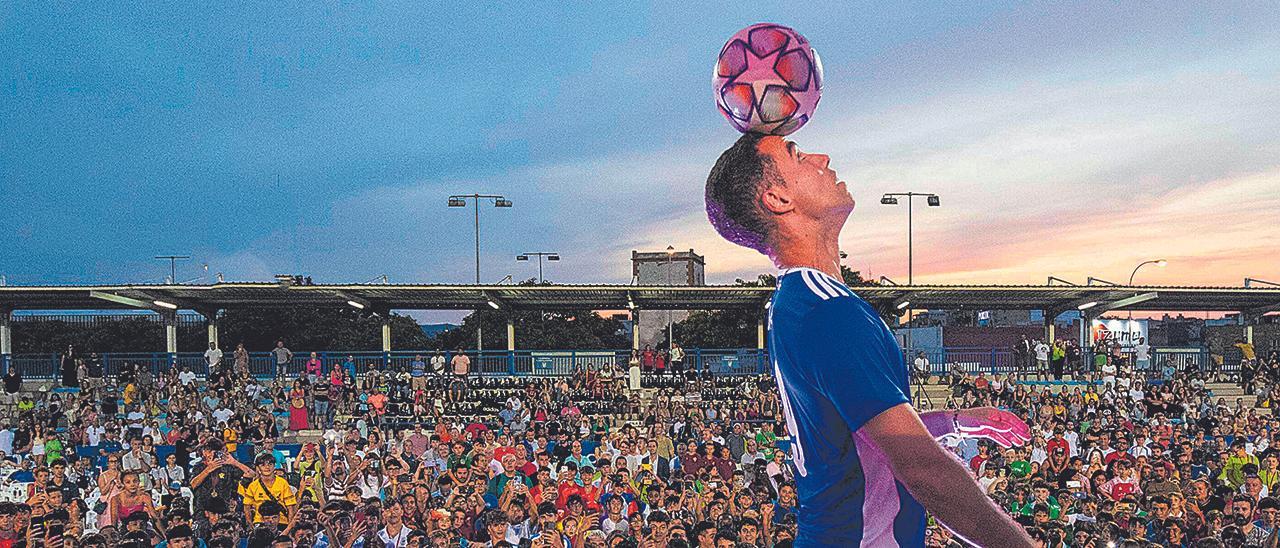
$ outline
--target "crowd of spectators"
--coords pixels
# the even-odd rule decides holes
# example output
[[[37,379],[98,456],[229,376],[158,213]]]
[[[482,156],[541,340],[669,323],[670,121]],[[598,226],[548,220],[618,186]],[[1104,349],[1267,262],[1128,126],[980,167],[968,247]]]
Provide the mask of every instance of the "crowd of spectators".
[[[6,373],[0,441],[4,478],[0,496],[0,546],[392,547],[425,546],[647,547],[692,546],[724,548],[788,546],[795,533],[798,509],[780,400],[771,376],[687,375],[671,354],[642,349],[628,363],[596,364],[562,377],[477,376],[465,352],[422,354],[401,367],[345,361],[331,368],[312,355],[295,371],[293,354],[281,343],[274,352],[281,366],[272,379],[251,376],[243,347],[225,356],[216,346],[207,353],[208,376],[182,368],[126,367],[107,378],[93,356],[72,359],[53,392],[27,393],[16,367]],[[980,440],[963,440],[953,448],[988,494],[1023,523],[1044,546],[1275,546],[1280,510],[1280,421],[1270,413],[1272,388],[1280,381],[1280,358],[1256,359],[1249,400],[1215,397],[1211,380],[1197,372],[1140,366],[1124,354],[1107,352],[1103,361],[1068,369],[1066,385],[1006,374],[948,372],[946,407],[994,406],[1012,410],[1033,426],[1034,438],[1026,447],[1003,449]],[[932,521],[926,535],[929,546],[960,546],[945,528]],[[630,388],[637,373],[645,390]]]

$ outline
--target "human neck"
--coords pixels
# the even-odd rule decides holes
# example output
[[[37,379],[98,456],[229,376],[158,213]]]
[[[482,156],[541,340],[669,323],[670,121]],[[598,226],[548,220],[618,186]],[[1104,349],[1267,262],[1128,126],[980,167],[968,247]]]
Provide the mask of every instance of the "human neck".
[[[798,226],[789,226],[778,231],[770,257],[779,269],[802,267],[812,268],[830,275],[838,279],[842,279],[839,263],[839,244],[838,240],[840,225],[831,226],[813,222]]]

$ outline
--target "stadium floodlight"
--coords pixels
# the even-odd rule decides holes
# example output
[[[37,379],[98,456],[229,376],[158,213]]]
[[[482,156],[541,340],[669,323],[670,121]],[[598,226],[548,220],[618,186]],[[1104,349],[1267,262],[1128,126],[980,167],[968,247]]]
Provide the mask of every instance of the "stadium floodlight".
[[[544,283],[543,270],[543,262],[544,258],[549,261],[559,261],[561,256],[556,252],[527,252],[516,256],[516,261],[527,261],[531,260],[530,257],[536,256],[538,259],[538,271],[539,273],[538,280],[539,285]]]
[[[1134,283],[1134,279],[1139,270],[1144,266],[1148,264],[1152,264],[1162,268],[1168,265],[1168,261],[1162,258],[1160,259],[1144,261],[1135,267],[1130,276],[1128,285],[1132,287]],[[1129,319],[1132,320],[1133,316],[1133,311],[1129,310]]]
[[[154,305],[173,310],[179,309],[178,305],[166,301],[160,300],[152,300]]]
[[[346,302],[348,305],[361,310],[365,309],[367,307],[362,303],[358,302],[354,300],[347,300]]]
[[[904,309],[910,306],[910,301],[902,301],[902,302],[898,304],[896,308],[900,310]]]
[[[908,211],[908,285],[913,285],[913,210],[914,198],[921,197],[926,198],[928,206],[933,207],[940,207],[940,196],[931,193],[901,192],[897,193],[886,193],[882,196],[881,204],[886,205],[899,205],[898,197],[904,197],[907,199]]]
[[[488,299],[490,300],[487,300],[487,304],[495,310],[500,309],[500,305],[492,299]]]
[[[1095,307],[1100,303],[1097,301],[1090,301],[1077,306],[1077,310],[1083,311]]]
[[[479,285],[481,281],[480,258],[480,199],[493,200],[494,207],[503,208],[511,208],[513,205],[512,201],[501,195],[488,195],[476,193],[474,194],[454,195],[448,196],[448,207],[466,207],[468,199],[474,200],[475,214],[474,220],[475,234],[475,284]],[[476,346],[477,350],[483,350],[483,330],[478,326],[476,332],[477,342]]]

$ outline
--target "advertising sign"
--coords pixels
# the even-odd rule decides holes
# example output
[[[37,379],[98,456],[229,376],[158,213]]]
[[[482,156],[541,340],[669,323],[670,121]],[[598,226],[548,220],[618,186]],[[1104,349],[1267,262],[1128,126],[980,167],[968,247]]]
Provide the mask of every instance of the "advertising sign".
[[[1095,343],[1105,340],[1109,343],[1117,343],[1123,348],[1131,348],[1141,343],[1148,341],[1148,319],[1135,319],[1131,320],[1123,319],[1094,319],[1091,323],[1091,340]]]

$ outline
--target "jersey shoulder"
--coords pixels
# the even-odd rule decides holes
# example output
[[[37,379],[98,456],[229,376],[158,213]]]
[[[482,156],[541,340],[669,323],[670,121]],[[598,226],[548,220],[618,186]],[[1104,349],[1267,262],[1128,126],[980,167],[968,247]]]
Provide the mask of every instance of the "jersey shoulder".
[[[833,299],[857,298],[849,288],[840,281],[829,275],[818,270],[806,268],[798,268],[785,271],[779,279],[777,293],[774,300],[774,305],[785,305],[797,308],[808,308]]]

